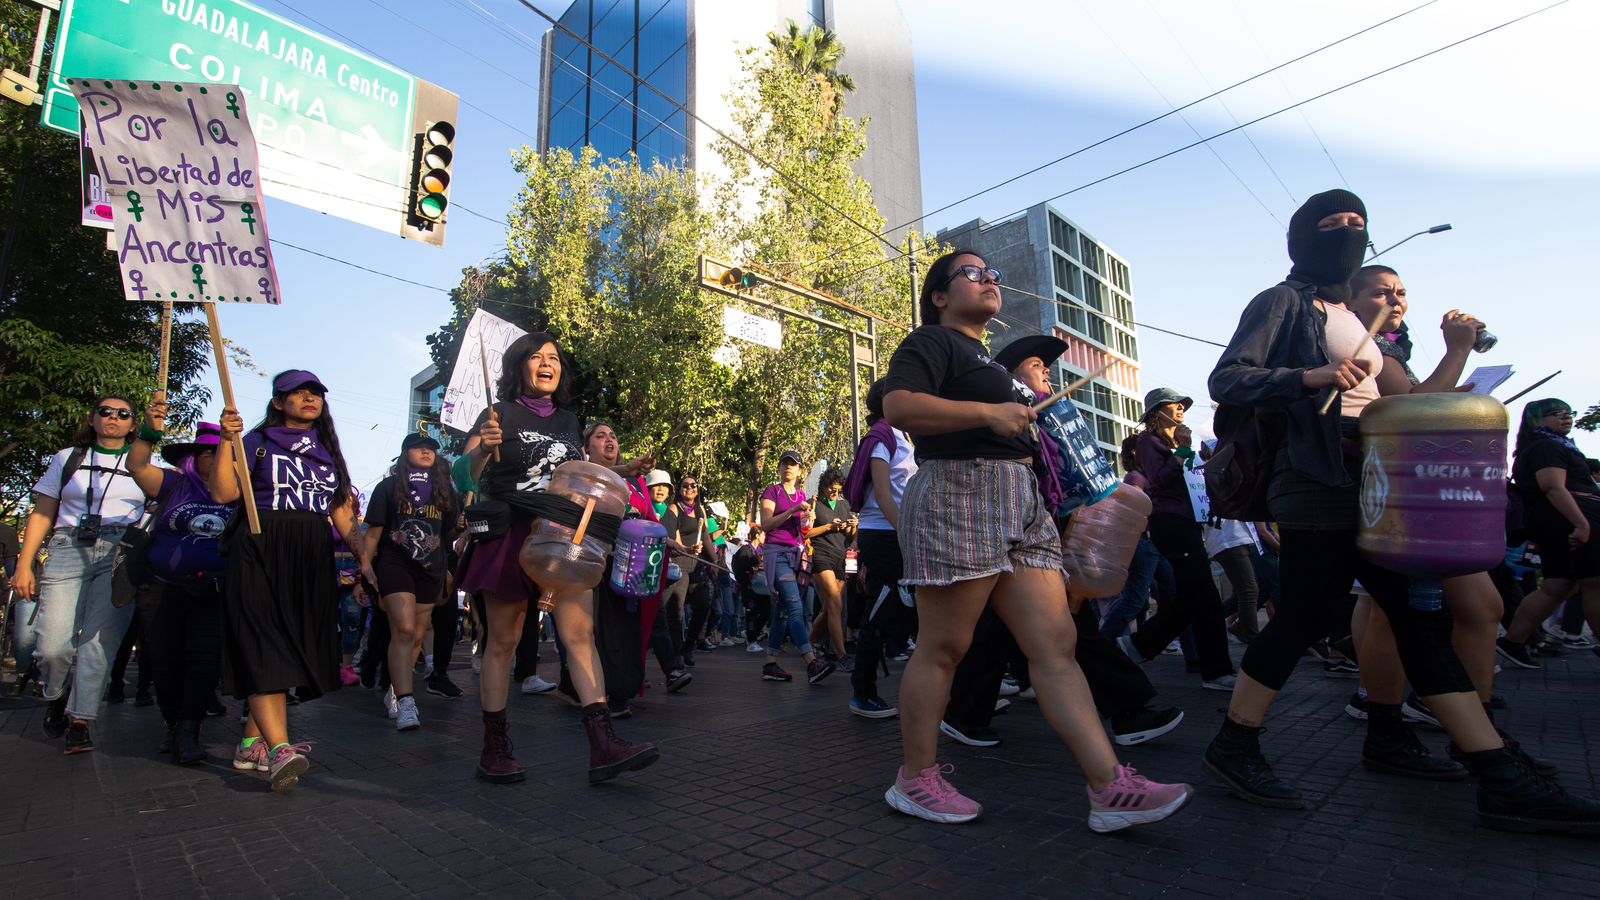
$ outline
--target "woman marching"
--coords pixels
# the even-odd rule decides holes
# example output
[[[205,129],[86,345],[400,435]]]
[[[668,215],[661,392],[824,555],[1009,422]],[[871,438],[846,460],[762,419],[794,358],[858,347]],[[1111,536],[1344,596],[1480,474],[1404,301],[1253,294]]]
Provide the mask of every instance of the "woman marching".
[[[1382,361],[1359,318],[1348,307],[1351,277],[1359,267],[1368,242],[1366,207],[1355,194],[1337,189],[1312,196],[1291,216],[1287,249],[1294,264],[1287,279],[1253,298],[1208,382],[1213,399],[1274,414],[1287,425],[1282,445],[1275,448],[1267,499],[1272,519],[1280,524],[1282,596],[1275,615],[1247,649],[1222,728],[1205,752],[1203,766],[1245,800],[1265,806],[1298,809],[1306,805],[1299,792],[1277,778],[1261,750],[1260,737],[1267,711],[1308,646],[1327,633],[1357,577],[1388,617],[1406,676],[1460,748],[1463,761],[1478,780],[1479,821],[1490,827],[1521,831],[1554,830],[1591,831],[1600,828],[1600,804],[1571,796],[1495,732],[1450,641],[1450,615],[1413,609],[1408,602],[1409,579],[1366,560],[1355,546],[1360,504],[1359,415],[1379,393],[1372,376]]]
[[[790,682],[793,677],[779,667],[776,657],[786,635],[794,642],[806,664],[808,683],[817,684],[834,671],[836,665],[818,658],[808,637],[798,579],[803,544],[802,533],[809,525],[812,509],[801,483],[804,472],[798,451],[786,450],[779,457],[779,482],[768,487],[760,498],[761,527],[767,538],[762,549],[766,580],[772,599],[771,628],[762,678],[767,681]]]
[[[362,556],[364,577],[378,591],[380,607],[387,616],[390,634],[386,660],[394,699],[396,730],[403,731],[418,729],[421,723],[414,695],[414,664],[431,620],[434,605],[441,600],[446,573],[445,552],[453,534],[458,508],[449,464],[438,453],[439,443],[426,434],[410,433],[402,440],[401,455],[388,476],[374,488],[366,516],[367,528]]]
[[[299,747],[289,744],[286,693],[292,689],[300,702],[340,688],[339,595],[330,522],[351,548],[360,547],[354,492],[327,401],[325,385],[310,371],[292,370],[275,375],[264,419],[244,437],[244,451],[262,531],[252,535],[236,516],[224,543],[227,560],[223,609],[223,675],[225,687],[237,698],[249,701],[249,719],[234,761],[235,768],[267,771],[273,791],[292,787],[309,766]],[[213,501],[230,505],[242,499],[232,439],[244,430],[238,411],[227,409],[220,420],[221,442],[209,482]]]
[[[129,476],[125,460],[130,435],[136,426],[132,404],[120,396],[102,396],[96,400],[69,447],[56,453],[32,492],[33,508],[28,519],[11,588],[24,599],[38,597],[36,650],[47,708],[42,727],[51,740],[66,734],[64,753],[75,754],[94,750],[88,725],[97,718],[110,667],[134,613],[134,606],[115,607],[111,600],[113,566],[119,541],[127,528],[138,523],[144,511],[146,496]],[[49,552],[37,577],[32,564],[42,548]]]
[[[660,603],[660,594],[631,603],[615,594],[611,587],[610,565],[614,565],[614,556],[597,590],[594,627],[596,647],[599,653],[611,718],[627,718],[632,716],[631,700],[642,688],[645,672],[645,650],[650,623],[646,621],[647,615],[652,618]],[[620,471],[625,469],[616,432],[604,422],[591,424],[585,431],[584,455],[587,461]],[[639,478],[628,478],[630,510],[647,520],[656,521],[652,503],[645,497]]]
[[[814,643],[825,638],[830,642],[833,654],[842,656],[845,652],[844,623],[844,605],[846,557],[849,545],[855,539],[858,520],[844,494],[845,472],[836,467],[825,470],[818,482],[820,501],[814,508],[815,522],[808,535],[812,549],[812,577],[822,606],[812,627],[810,637]],[[853,671],[853,659],[843,658],[840,667],[847,672]]]
[[[168,406],[159,392],[147,409],[146,422],[128,455],[128,471],[148,497],[158,502],[158,511],[147,547],[147,571],[155,597],[153,604],[139,603],[144,639],[140,666],[152,668],[156,698],[167,727],[168,743],[176,763],[192,766],[207,758],[200,741],[200,727],[221,671],[221,611],[223,574],[227,565],[221,553],[221,536],[238,505],[215,503],[208,487],[221,441],[218,425],[199,422],[194,441],[161,446],[160,455],[173,469],[157,468],[151,459],[165,429]]]
[[[560,406],[571,398],[568,366],[554,337],[537,331],[517,339],[505,352],[495,394],[499,401],[481,415],[465,445],[484,496],[503,501],[544,491],[558,465],[580,458],[584,440],[577,417]],[[501,536],[473,540],[467,550],[460,575],[461,589],[482,599],[489,640],[482,663],[480,694],[485,729],[477,776],[498,784],[523,781],[525,771],[513,756],[505,712],[511,667],[530,601],[542,593],[520,567],[519,551],[532,529],[534,516],[521,505],[511,504],[509,524]],[[594,635],[594,590],[558,595],[554,614],[583,712],[583,721],[591,747],[589,778],[592,784],[650,765],[659,757],[654,745],[623,742],[613,731]],[[634,460],[625,468],[631,475],[649,469],[650,458]]]
[[[1031,431],[1033,395],[989,356],[982,342],[988,323],[1001,311],[1000,274],[972,251],[956,251],[937,258],[926,275],[919,303],[924,324],[904,340],[894,357],[886,380],[884,406],[888,421],[916,437],[919,469],[907,485],[898,533],[905,560],[905,583],[918,586],[919,641],[905,674],[900,695],[904,764],[884,797],[894,809],[935,822],[966,822],[980,815],[982,806],[958,792],[944,777],[954,767],[936,762],[939,727],[956,666],[966,651],[981,613],[990,605],[1014,634],[1029,660],[1032,683],[1047,721],[1072,751],[1087,775],[1091,830],[1106,832],[1163,819],[1184,807],[1192,793],[1190,786],[1153,783],[1119,763],[1100,723],[1084,676],[1073,657],[1077,634],[1068,610],[1058,530],[1040,495],[1032,466],[1041,451]]]

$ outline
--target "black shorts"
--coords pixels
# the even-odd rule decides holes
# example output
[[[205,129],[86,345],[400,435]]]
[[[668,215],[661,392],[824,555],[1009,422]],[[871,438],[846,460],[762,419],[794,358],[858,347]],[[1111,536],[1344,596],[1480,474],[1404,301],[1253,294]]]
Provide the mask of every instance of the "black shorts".
[[[1539,530],[1530,532],[1530,538],[1537,547],[1542,561],[1543,577],[1564,580],[1576,580],[1600,576],[1600,535],[1591,530],[1591,540],[1575,549],[1570,546],[1568,540],[1571,530],[1570,526],[1564,530],[1558,531]]]
[[[821,551],[814,548],[811,563],[811,570],[814,575],[823,572],[831,572],[842,581],[845,577],[846,559],[845,555]]]
[[[413,594],[418,605],[430,605],[439,602],[443,591],[443,579],[430,574],[418,565],[393,553],[380,553],[373,566],[378,582],[377,588],[381,597],[402,593]]]

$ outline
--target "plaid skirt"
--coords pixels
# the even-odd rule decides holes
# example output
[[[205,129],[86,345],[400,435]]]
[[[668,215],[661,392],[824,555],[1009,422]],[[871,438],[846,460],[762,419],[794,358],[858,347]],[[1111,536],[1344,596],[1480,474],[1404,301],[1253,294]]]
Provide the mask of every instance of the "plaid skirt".
[[[1059,533],[1042,500],[1032,468],[1015,460],[937,460],[924,462],[907,485],[901,509],[901,526],[897,533],[905,564],[903,585],[944,586],[1013,571],[1015,566],[1060,570],[1062,563]]]

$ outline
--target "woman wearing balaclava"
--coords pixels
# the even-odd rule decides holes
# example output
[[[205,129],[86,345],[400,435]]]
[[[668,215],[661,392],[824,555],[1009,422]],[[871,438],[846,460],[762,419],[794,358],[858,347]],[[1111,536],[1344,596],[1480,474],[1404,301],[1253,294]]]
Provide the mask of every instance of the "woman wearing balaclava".
[[[1359,483],[1359,414],[1378,393],[1372,378],[1382,359],[1358,318],[1347,307],[1350,277],[1359,269],[1367,242],[1366,209],[1357,195],[1336,189],[1310,197],[1292,216],[1287,247],[1294,265],[1286,280],[1254,297],[1208,382],[1212,397],[1223,404],[1252,408],[1285,425],[1285,438],[1260,461],[1271,468],[1267,506],[1280,527],[1282,596],[1276,616],[1248,647],[1224,723],[1205,753],[1204,767],[1245,800],[1278,808],[1303,808],[1301,794],[1275,777],[1258,744],[1267,711],[1306,648],[1329,629],[1356,577],[1388,615],[1407,677],[1462,751],[1461,757],[1477,778],[1480,821],[1487,826],[1519,830],[1592,830],[1600,825],[1600,803],[1570,796],[1493,728],[1451,646],[1449,613],[1412,610],[1408,601],[1408,579],[1362,558],[1356,548]],[[1439,779],[1462,777],[1454,765],[1432,758],[1400,728],[1387,729],[1381,720],[1370,729],[1362,756],[1369,769]],[[1387,720],[1390,710],[1373,707],[1371,715]],[[1320,412],[1331,391],[1335,395],[1327,415]]]

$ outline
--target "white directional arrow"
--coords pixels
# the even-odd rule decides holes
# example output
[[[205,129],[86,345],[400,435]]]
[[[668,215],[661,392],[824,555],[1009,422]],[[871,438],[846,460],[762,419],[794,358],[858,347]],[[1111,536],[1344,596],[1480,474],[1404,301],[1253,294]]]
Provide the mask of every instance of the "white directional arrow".
[[[369,122],[362,126],[361,134],[357,135],[346,132],[341,132],[341,141],[344,145],[358,148],[360,152],[359,160],[362,165],[367,166],[396,157],[403,161],[406,155],[403,151],[389,145]]]

